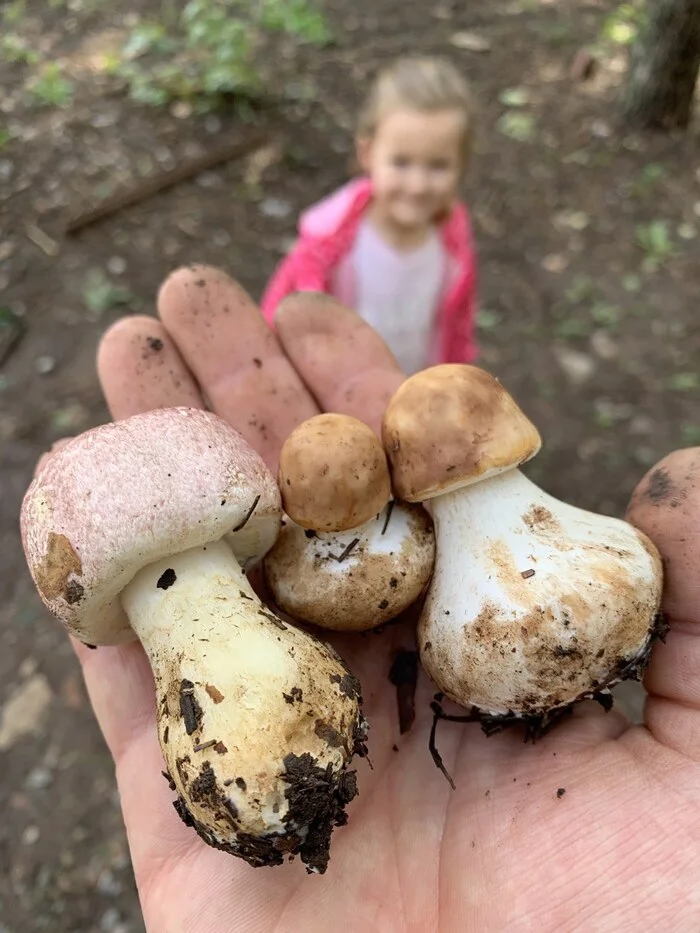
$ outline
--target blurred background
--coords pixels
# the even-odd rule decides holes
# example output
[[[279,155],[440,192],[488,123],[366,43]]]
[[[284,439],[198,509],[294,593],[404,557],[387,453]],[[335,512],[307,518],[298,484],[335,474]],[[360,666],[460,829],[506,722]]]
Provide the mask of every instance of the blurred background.
[[[431,0],[260,0],[253,15],[246,0],[108,2],[102,0],[0,1],[0,468],[0,810],[0,933],[142,931],[111,763],[91,714],[75,659],[61,629],[43,611],[24,566],[17,525],[19,505],[37,457],[56,439],[107,420],[93,365],[97,341],[109,322],[132,312],[153,313],[157,288],[170,269],[195,260],[219,265],[258,297],[268,276],[293,239],[299,211],[347,179],[355,108],[375,67],[404,52],[448,55],[472,80],[481,108],[475,158],[466,188],[480,255],[480,363],[500,377],[540,428],[545,446],[526,471],[550,493],[589,509],[620,515],[637,480],[656,460],[677,447],[700,445],[700,146],[692,99],[700,51],[699,5],[683,0],[655,2],[665,16],[654,21],[646,4],[571,0]],[[627,706],[638,717],[640,692],[627,690]],[[108,208],[100,221],[90,214],[99,204]]]

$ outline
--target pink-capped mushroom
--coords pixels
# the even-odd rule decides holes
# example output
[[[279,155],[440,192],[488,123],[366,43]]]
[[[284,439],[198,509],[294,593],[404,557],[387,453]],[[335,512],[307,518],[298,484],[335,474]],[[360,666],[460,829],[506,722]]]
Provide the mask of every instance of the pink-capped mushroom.
[[[258,866],[280,864],[286,855],[299,854],[310,872],[326,871],[332,828],[346,821],[345,805],[357,794],[355,773],[347,768],[355,754],[364,754],[365,729],[359,684],[333,649],[275,616],[259,599],[246,577],[245,567],[260,560],[273,544],[280,529],[281,507],[278,487],[263,461],[228,424],[210,412],[177,408],[153,411],[88,431],[56,451],[30,485],[22,504],[21,527],[27,563],[43,602],[74,636],[89,645],[114,645],[139,638],[149,658],[155,682],[159,739],[179,816],[208,843]]]

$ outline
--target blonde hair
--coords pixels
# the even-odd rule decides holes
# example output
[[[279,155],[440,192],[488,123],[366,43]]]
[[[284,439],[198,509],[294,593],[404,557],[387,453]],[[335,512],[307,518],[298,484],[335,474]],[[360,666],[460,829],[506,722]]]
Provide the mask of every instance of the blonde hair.
[[[434,57],[401,57],[379,72],[359,113],[356,129],[358,138],[372,139],[382,119],[389,113],[398,109],[407,108],[425,112],[448,110],[459,111],[465,120],[461,144],[462,166],[466,170],[472,152],[475,120],[475,105],[470,85],[457,68],[445,59]]]

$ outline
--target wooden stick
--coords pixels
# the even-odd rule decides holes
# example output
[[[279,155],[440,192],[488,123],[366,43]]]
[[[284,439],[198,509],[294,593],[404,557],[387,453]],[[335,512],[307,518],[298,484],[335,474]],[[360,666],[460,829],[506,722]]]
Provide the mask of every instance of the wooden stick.
[[[71,235],[125,208],[138,203],[159,192],[189,179],[224,162],[239,158],[261,147],[268,139],[267,134],[261,131],[254,134],[243,140],[229,141],[219,148],[187,161],[166,172],[146,179],[131,188],[116,192],[97,206],[76,216],[67,223],[64,233]]]

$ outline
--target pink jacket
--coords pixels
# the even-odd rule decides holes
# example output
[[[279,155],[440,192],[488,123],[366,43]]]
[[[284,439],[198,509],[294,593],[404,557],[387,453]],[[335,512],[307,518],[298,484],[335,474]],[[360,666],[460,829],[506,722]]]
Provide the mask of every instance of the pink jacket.
[[[371,182],[364,177],[352,181],[302,214],[299,225],[299,238],[290,252],[275,271],[263,295],[261,306],[264,317],[272,326],[277,306],[286,295],[299,291],[314,291],[332,294],[332,273],[352,248],[360,221],[372,197]],[[468,212],[462,204],[457,203],[440,229],[443,245],[449,258],[448,269],[437,316],[435,362],[473,362],[478,354],[475,339],[475,310],[476,259]]]

